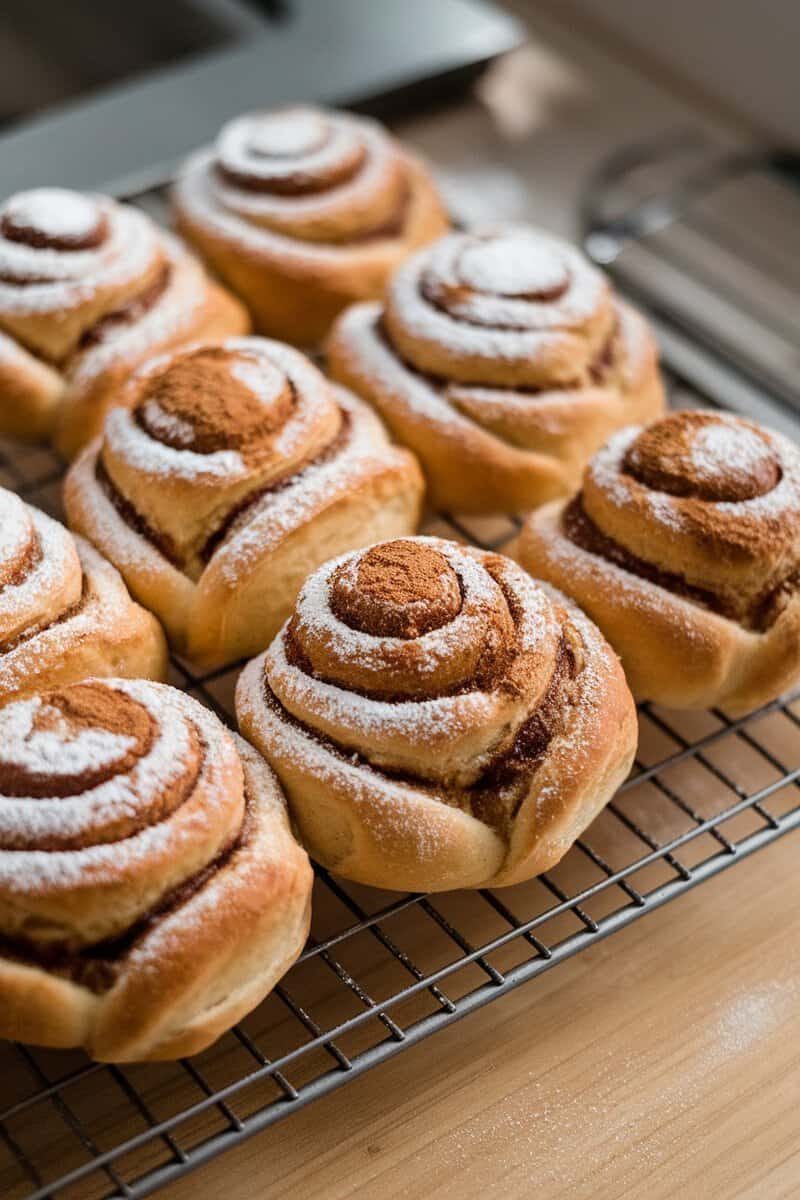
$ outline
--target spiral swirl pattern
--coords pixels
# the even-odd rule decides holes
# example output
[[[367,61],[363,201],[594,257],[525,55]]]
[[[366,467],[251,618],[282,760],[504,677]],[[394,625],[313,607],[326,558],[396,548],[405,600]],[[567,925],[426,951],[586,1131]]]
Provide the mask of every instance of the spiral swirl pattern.
[[[422,168],[373,120],[312,108],[298,107],[242,116],[222,128],[213,150],[192,158],[175,190],[178,223],[252,307],[261,330],[302,343],[344,303],[349,299],[379,294],[388,271],[408,252],[447,227],[436,193]],[[305,280],[309,292],[290,292],[281,311],[279,299],[261,295],[265,283],[282,277],[284,289]],[[310,310],[295,301],[309,299]]]
[[[375,403],[399,438],[417,450],[427,467],[435,497],[445,506],[467,509],[528,507],[563,491],[609,432],[633,416],[654,415],[663,405],[652,338],[640,317],[615,299],[605,278],[573,247],[555,237],[524,227],[507,227],[480,232],[451,234],[402,264],[390,284],[383,312],[376,306],[360,306],[343,315],[332,335],[330,351],[333,373]],[[471,469],[480,468],[484,478],[474,483]]]
[[[282,797],[267,767],[202,705],[170,687],[141,681],[95,679],[48,691],[0,709],[0,1033],[52,1045],[83,1045],[96,1057],[114,1060],[173,1057],[201,1048],[257,1003],[300,950],[307,930],[311,873],[307,858],[291,836]]]
[[[641,430],[623,429],[598,453],[587,468],[580,500],[566,515],[566,527],[579,542],[592,537],[592,526],[613,544],[636,574],[638,559],[645,575],[648,565],[674,580],[676,592],[684,586],[702,592],[701,601],[751,627],[774,620],[778,613],[767,602],[772,593],[800,568],[800,455],[789,442],[739,418],[721,413],[679,412]]]
[[[0,210],[0,327],[17,337],[22,344],[57,362],[75,350],[81,337],[109,308],[120,307],[150,286],[165,267],[164,252],[156,228],[144,213],[101,196],[85,195],[60,189],[40,189],[12,196]]]
[[[243,219],[291,237],[327,244],[392,233],[401,227],[408,186],[402,159],[387,135],[372,121],[309,109],[294,109],[242,117],[223,128],[217,140],[216,193],[225,208]]]
[[[589,779],[603,795],[593,794],[593,805],[608,799],[597,760],[611,754],[613,775],[627,767],[632,750],[632,704],[611,655],[591,627],[507,559],[429,537],[386,542],[326,564],[305,583],[291,618],[263,657],[246,668],[236,698],[241,727],[276,767],[315,855],[341,873],[383,886],[418,887],[472,886],[491,878],[505,882],[534,873],[542,859],[561,856],[580,817]],[[341,820],[331,821],[329,800],[319,818],[315,806],[329,788],[343,809],[350,802],[351,849],[341,852]],[[565,769],[561,794],[553,793],[530,829],[543,771],[550,779]],[[400,860],[397,880],[376,844]],[[565,767],[556,769],[572,752],[576,770],[568,781]],[[614,730],[609,745],[600,748],[599,728]]]
[[[567,591],[595,620],[620,655],[635,693],[674,707],[697,708],[723,704],[730,713],[745,711],[778,695],[800,675],[800,451],[785,438],[728,413],[675,412],[648,426],[622,429],[596,454],[585,471],[582,489],[572,500],[546,506],[529,517],[512,552],[525,567]]]
[[[207,563],[206,545],[247,500],[295,476],[350,433],[335,393],[318,370],[300,353],[279,343],[252,338],[227,340],[223,345],[194,347],[150,362],[131,378],[121,396],[122,404],[108,415],[98,468],[115,495],[133,508],[143,525],[168,552],[171,560],[197,580]]]
[[[403,265],[389,289],[384,320],[389,338],[408,362],[421,371],[442,376],[455,383],[537,387],[588,382],[590,368],[614,331],[615,317],[610,288],[604,277],[571,245],[527,228],[450,235]]]
[[[231,846],[241,831],[244,809],[241,768],[233,744],[216,719],[196,702],[147,682],[118,680],[81,683],[7,706],[0,713],[0,926],[6,937],[22,937],[41,944],[57,942],[74,949],[115,937]]]
[[[369,538],[369,522],[391,521],[390,532],[406,532],[414,528],[421,489],[417,468],[407,453],[391,447],[373,415],[341,389],[333,387],[303,354],[282,344],[256,337],[188,348],[150,362],[132,376],[121,395],[122,405],[108,414],[103,441],[90,447],[68,476],[64,495],[70,523],[101,548],[125,575],[136,595],[161,616],[180,649],[193,653],[191,628],[212,642],[221,626],[237,644],[225,648],[225,657],[265,647],[293,599],[290,582],[298,588],[311,562],[315,564],[333,549]],[[271,603],[281,619],[270,615],[270,605],[256,595],[253,571],[277,567],[274,554],[307,526],[312,539],[314,526],[329,510],[342,530],[326,533],[322,548],[298,546],[283,569],[284,584]],[[347,507],[358,508],[373,488],[376,494],[375,512],[364,516],[363,534],[348,525]],[[253,591],[239,632],[229,606],[245,601],[243,587],[252,578]],[[216,617],[208,610],[224,602],[227,608]]]
[[[103,196],[44,188],[14,195],[0,208],[0,431],[27,438],[53,437],[61,454],[69,458],[98,431],[115,389],[136,365],[151,354],[198,337],[244,333],[250,327],[242,306],[206,277],[204,271],[175,238],[159,230],[144,213]]]
[[[0,645],[7,647],[25,633],[35,632],[53,611],[60,615],[80,602],[82,592],[81,566],[73,540],[65,529],[39,511],[28,506],[14,493],[0,489]]]
[[[117,572],[82,541],[74,539],[64,527],[4,489],[0,489],[0,703],[31,693],[47,681],[69,681],[93,674],[127,674],[160,677],[165,669],[165,646],[156,621],[131,601]]]

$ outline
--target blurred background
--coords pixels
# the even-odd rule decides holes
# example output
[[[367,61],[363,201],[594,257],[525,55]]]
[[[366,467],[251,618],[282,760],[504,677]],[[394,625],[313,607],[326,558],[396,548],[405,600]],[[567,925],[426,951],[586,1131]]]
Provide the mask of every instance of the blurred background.
[[[157,190],[187,151],[212,137],[224,120],[247,109],[301,100],[356,107],[386,119],[433,162],[456,219],[464,224],[513,220],[534,221],[579,240],[660,323],[662,338],[684,369],[700,370],[729,404],[796,431],[800,400],[800,125],[796,77],[800,8],[795,0],[674,0],[660,4],[631,0],[165,0],[3,0],[0,19],[0,145],[4,192],[43,183],[99,188],[157,203]]]

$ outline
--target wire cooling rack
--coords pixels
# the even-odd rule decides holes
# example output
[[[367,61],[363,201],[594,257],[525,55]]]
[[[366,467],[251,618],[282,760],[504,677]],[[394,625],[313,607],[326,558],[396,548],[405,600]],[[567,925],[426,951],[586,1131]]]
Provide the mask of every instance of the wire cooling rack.
[[[615,932],[800,825],[800,694],[733,721],[720,711],[676,715],[647,704],[640,708],[641,741],[633,776],[556,869],[530,882],[506,889],[421,896],[366,889],[317,870],[311,939],[299,961],[260,1007],[204,1054],[172,1064],[121,1066],[92,1064],[82,1055],[0,1043],[0,1195],[6,1200],[99,1200],[106,1197],[142,1197],[464,1015]],[[50,452],[0,442],[0,483],[59,517],[61,466]],[[231,724],[236,667],[201,676],[174,660],[171,681],[210,706]],[[426,530],[495,549],[515,533],[516,522],[506,519],[458,519],[437,515]],[[669,368],[667,377],[674,403],[683,406],[712,402]]]

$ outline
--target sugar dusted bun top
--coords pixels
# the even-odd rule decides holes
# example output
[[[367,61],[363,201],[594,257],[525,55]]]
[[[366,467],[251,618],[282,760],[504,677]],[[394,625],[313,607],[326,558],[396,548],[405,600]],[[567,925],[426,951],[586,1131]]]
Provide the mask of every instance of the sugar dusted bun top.
[[[767,432],[750,423],[723,414],[687,411],[670,414],[643,430],[627,449],[624,460],[624,471],[651,489],[681,498],[732,503],[751,500],[769,493],[778,485],[782,476],[780,457]]]
[[[510,226],[476,233],[452,233],[417,254],[399,269],[388,290],[385,319],[388,336],[405,359],[415,367],[457,384],[532,387],[585,384],[594,381],[617,320],[608,283],[578,250],[556,237],[530,228]]]
[[[646,427],[625,429],[613,436],[587,467],[580,496],[566,511],[567,528],[575,541],[597,543],[597,534],[609,542],[600,552],[612,557],[631,556],[632,570],[642,573],[652,567],[662,573],[664,585],[679,590],[691,589],[700,601],[747,624],[769,625],[789,593],[786,589],[800,569],[800,450],[782,436],[726,412],[674,412]]]
[[[0,327],[19,337],[23,344],[52,352],[58,359],[76,350],[82,335],[111,304],[118,307],[156,281],[166,264],[161,235],[150,219],[142,212],[106,197],[53,188],[43,188],[13,195],[0,209]],[[50,323],[42,334],[35,322],[46,315],[58,320],[59,328]]]
[[[222,127],[211,153],[189,165],[203,167],[200,175],[183,181],[188,189],[186,201],[201,219],[232,221],[229,231],[256,247],[265,232],[309,243],[344,245],[362,240],[397,235],[402,229],[410,184],[407,162],[397,143],[377,122],[337,111],[297,106],[242,116]]]
[[[45,947],[51,942],[73,949],[112,937],[158,905],[162,897],[209,865],[238,839],[244,818],[242,772],[234,743],[217,718],[196,701],[160,684],[116,679],[78,683],[7,705],[0,713],[0,933]]]

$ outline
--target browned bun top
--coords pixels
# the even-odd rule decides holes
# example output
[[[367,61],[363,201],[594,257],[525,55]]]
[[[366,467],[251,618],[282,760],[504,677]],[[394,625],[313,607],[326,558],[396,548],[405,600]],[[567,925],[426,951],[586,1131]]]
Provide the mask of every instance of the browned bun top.
[[[65,366],[76,355],[105,338],[108,329],[139,317],[153,305],[166,286],[170,269],[168,238],[144,212],[101,195],[80,193],[58,188],[41,188],[13,195],[0,208],[0,329],[48,361]]]
[[[163,443],[176,449],[208,454],[224,449],[253,450],[279,430],[290,415],[293,405],[293,390],[289,378],[266,359],[254,365],[253,360],[240,350],[223,346],[207,346],[175,357],[156,373],[144,377],[136,409],[138,421],[146,431]]]
[[[765,495],[777,485],[781,477],[780,462],[765,432],[746,422],[721,423],[716,413],[683,411],[669,414],[642,430],[626,451],[622,466],[626,472],[650,488],[676,496],[716,502],[738,502]]]
[[[44,945],[66,953],[115,937],[157,911],[185,885],[211,867],[243,835],[245,811],[242,769],[234,742],[219,720],[197,702],[171,688],[141,680],[95,679],[62,687],[6,705],[0,712],[0,937],[27,954]]]
[[[291,617],[262,659],[253,664],[242,692],[253,686],[256,671],[262,671],[260,691],[250,693],[267,725],[281,730],[281,752],[300,762],[326,762],[326,769],[355,779],[360,765],[369,767],[368,789],[423,788],[438,801],[470,813],[482,823],[507,836],[531,787],[531,781],[548,752],[578,761],[583,750],[579,725],[606,703],[632,723],[632,699],[617,692],[621,676],[611,652],[582,615],[504,556],[431,537],[392,540],[327,562],[306,580]]]
[[[129,696],[110,691],[100,683],[90,681],[71,685],[48,693],[45,705],[38,709],[31,723],[30,737],[34,740],[50,734],[68,743],[93,730],[106,732],[119,740],[119,752],[105,759],[83,764],[73,772],[60,770],[57,775],[45,769],[45,763],[30,763],[6,757],[7,744],[0,745],[0,794],[18,797],[73,796],[107,781],[117,774],[130,771],[137,760],[148,751],[153,738],[153,723],[145,708]]]
[[[212,149],[192,157],[177,186],[178,205],[209,231],[222,220],[221,232],[246,248],[263,249],[267,244],[291,256],[299,250],[294,241],[341,247],[402,235],[409,213],[414,167],[398,143],[377,123],[365,117],[313,107],[295,106],[245,114],[223,126]],[[269,234],[278,235],[279,243],[271,242]]]
[[[453,385],[511,386],[527,389],[589,386],[622,369],[618,316],[608,282],[574,247],[554,236],[526,226],[503,226],[473,232],[451,233],[416,254],[397,271],[388,289],[384,319],[385,334],[399,355],[417,369]]]
[[[628,427],[615,434],[587,465],[581,492],[564,511],[564,529],[572,541],[637,575],[753,628],[767,628],[796,593],[800,561],[800,451],[786,438],[729,413],[688,411],[672,413],[643,428]]]
[[[363,143],[355,137],[344,137],[332,118],[320,110],[296,106],[253,115],[225,127],[218,141],[217,171],[225,178],[255,192],[271,192],[281,195],[297,195],[317,192],[340,184],[352,177],[362,164],[366,153]]]
[[[354,574],[340,568],[334,576],[331,589],[331,607],[340,620],[352,628],[375,636],[411,639],[439,628],[457,615],[462,605],[458,576],[441,553],[429,546],[408,540],[399,540],[371,547],[360,560]]]
[[[40,250],[77,251],[98,248],[109,234],[109,221],[96,197],[62,189],[39,189],[12,196],[0,211],[0,233],[10,242]]]

